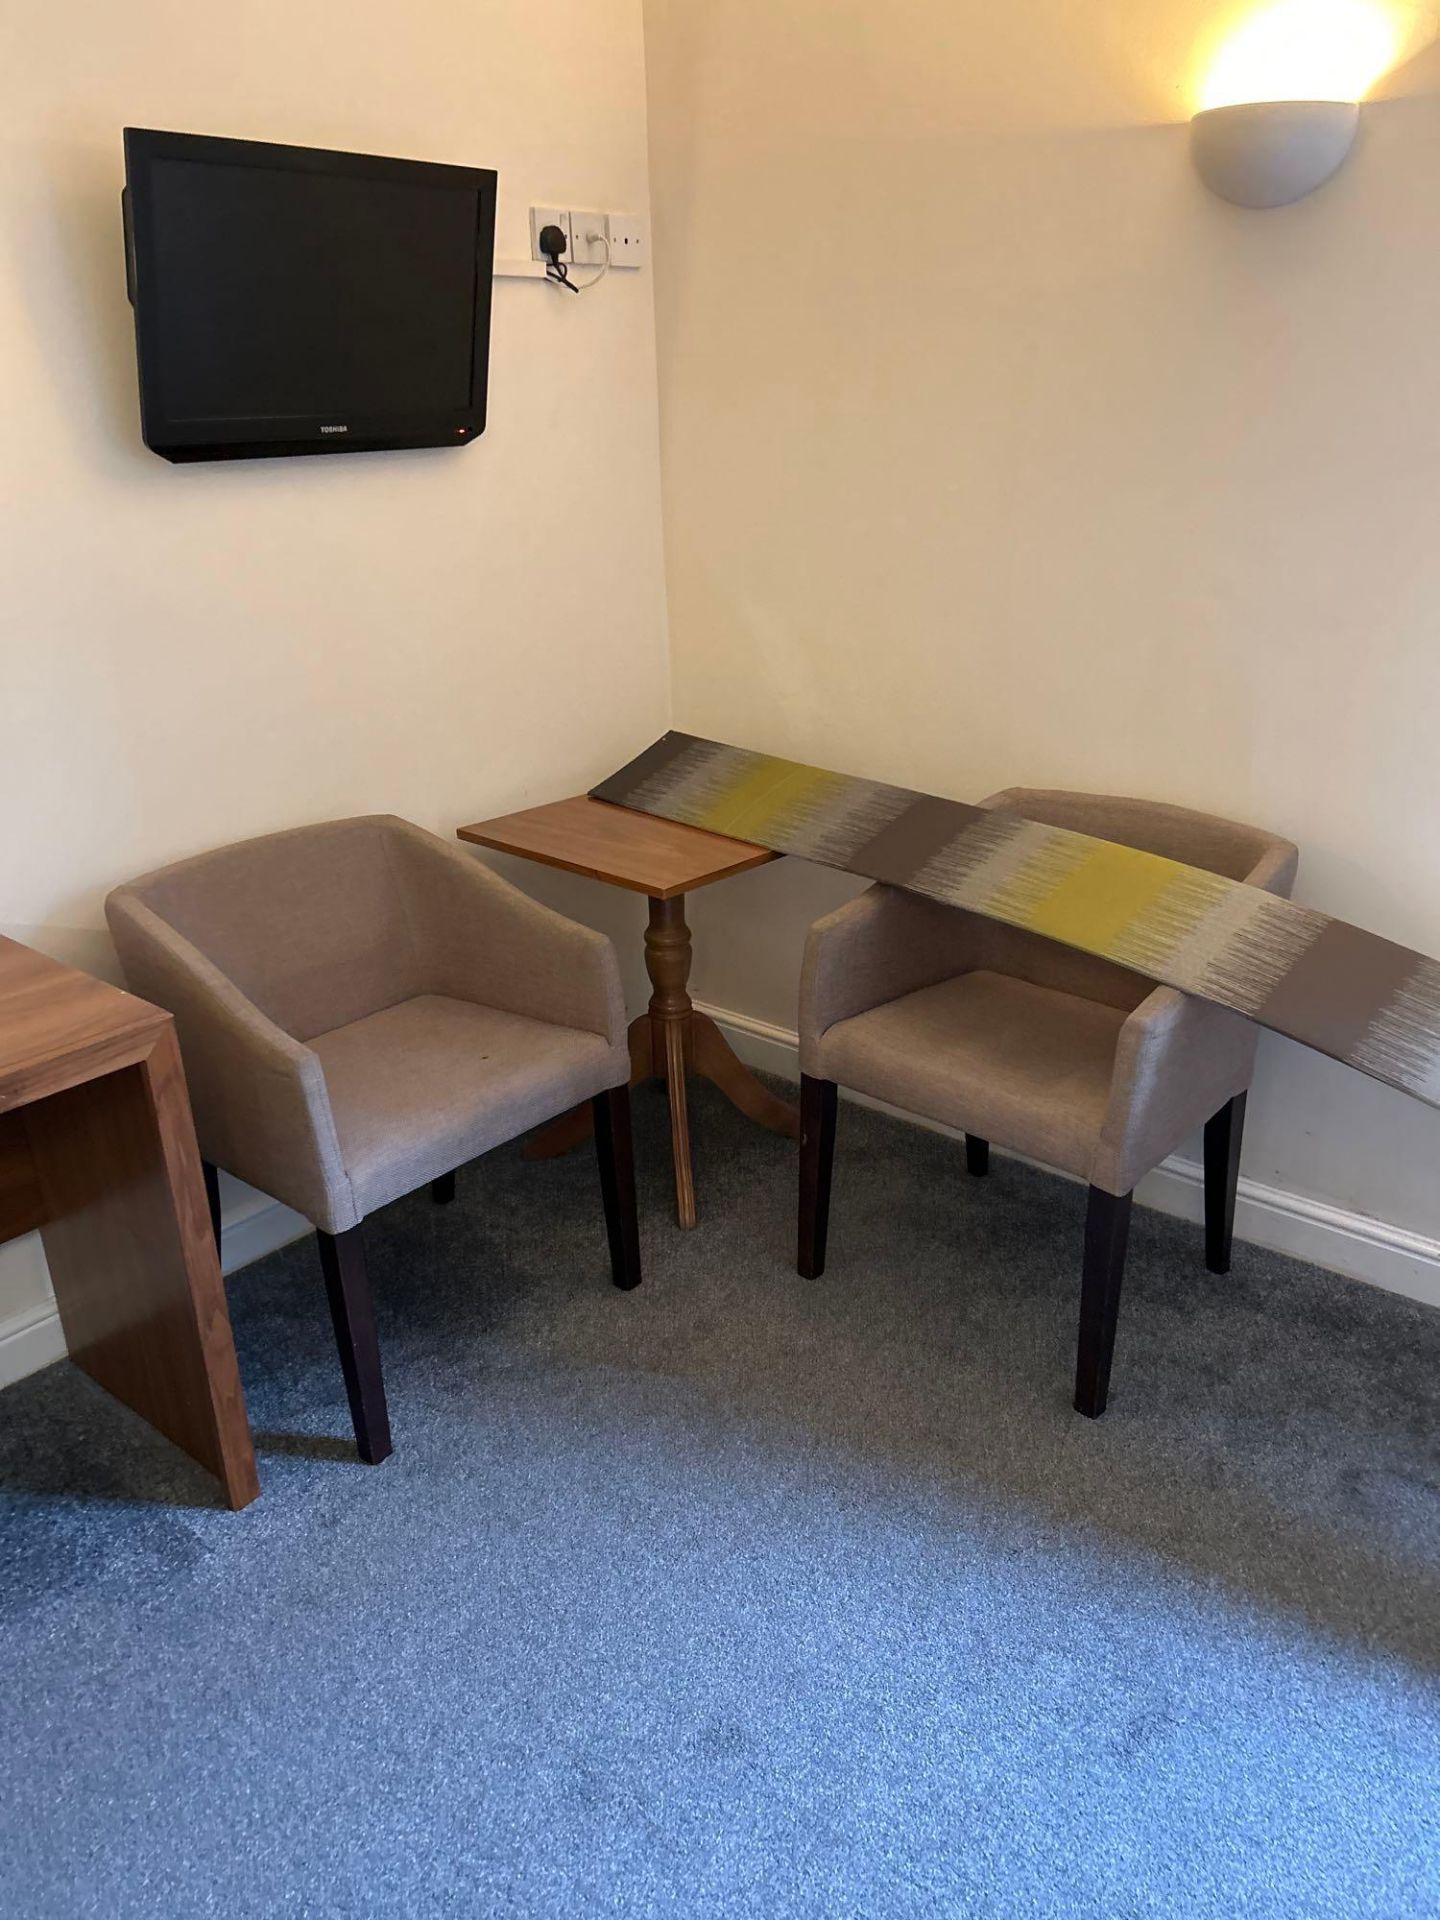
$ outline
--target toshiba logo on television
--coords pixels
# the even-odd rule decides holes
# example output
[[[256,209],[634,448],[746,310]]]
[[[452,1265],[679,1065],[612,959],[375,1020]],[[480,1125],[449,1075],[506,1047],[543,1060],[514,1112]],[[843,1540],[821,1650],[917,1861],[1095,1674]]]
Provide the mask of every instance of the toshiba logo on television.
[[[323,434],[342,434],[348,432],[348,425],[344,424],[336,424],[332,425],[321,425],[319,430]]]

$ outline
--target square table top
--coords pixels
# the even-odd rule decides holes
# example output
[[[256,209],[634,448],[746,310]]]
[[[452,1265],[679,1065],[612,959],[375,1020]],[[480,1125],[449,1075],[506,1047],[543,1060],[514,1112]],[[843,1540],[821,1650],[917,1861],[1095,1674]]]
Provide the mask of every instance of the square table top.
[[[597,879],[653,898],[668,899],[778,858],[769,850],[582,795],[458,828],[459,839]]]

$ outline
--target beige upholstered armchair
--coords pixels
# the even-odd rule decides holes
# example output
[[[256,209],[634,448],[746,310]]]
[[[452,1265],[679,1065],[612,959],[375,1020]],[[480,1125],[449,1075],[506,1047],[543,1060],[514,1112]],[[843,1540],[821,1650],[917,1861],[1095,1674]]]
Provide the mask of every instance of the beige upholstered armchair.
[[[1256,1029],[1244,1019],[1032,934],[879,885],[811,928],[801,988],[802,1131],[799,1272],[815,1278],[824,1268],[838,1084],[965,1132],[968,1171],[984,1175],[991,1140],[1079,1178],[1089,1184],[1075,1406],[1093,1418],[1105,1410],[1133,1190],[1140,1178],[1204,1125],[1207,1265],[1228,1271],[1246,1092],[1255,1063]],[[1163,804],[1050,790],[1011,788],[983,804],[1171,857],[1288,897],[1299,861],[1295,845],[1258,829]]]
[[[467,854],[394,816],[370,816],[281,832],[202,855],[148,875],[110,894],[106,913],[130,988],[174,1013],[218,1232],[218,1166],[274,1196],[314,1222],[360,1456],[373,1464],[392,1451],[375,1326],[360,1234],[366,1214],[429,1182],[437,1202],[453,1198],[456,1167],[587,1099],[593,1100],[613,1277],[621,1288],[640,1282],[630,1131],[626,1022],[616,959],[608,940],[536,903]]]

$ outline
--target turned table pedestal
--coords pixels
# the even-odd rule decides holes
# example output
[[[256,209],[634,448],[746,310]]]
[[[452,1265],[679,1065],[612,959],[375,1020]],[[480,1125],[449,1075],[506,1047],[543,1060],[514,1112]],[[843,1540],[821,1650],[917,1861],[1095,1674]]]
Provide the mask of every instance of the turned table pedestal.
[[[666,1084],[669,1101],[678,1224],[693,1228],[697,1220],[686,1094],[687,1074],[694,1073],[712,1082],[749,1118],[779,1134],[798,1136],[798,1110],[771,1092],[735,1054],[713,1020],[695,1009],[688,991],[693,949],[684,911],[686,893],[775,859],[764,849],[580,796],[458,829],[462,840],[580,874],[647,896],[650,913],[645,935],[645,960],[653,991],[648,1008],[629,1028],[633,1086],[657,1078]],[[588,1104],[540,1131],[525,1150],[534,1158],[568,1151],[588,1136]]]

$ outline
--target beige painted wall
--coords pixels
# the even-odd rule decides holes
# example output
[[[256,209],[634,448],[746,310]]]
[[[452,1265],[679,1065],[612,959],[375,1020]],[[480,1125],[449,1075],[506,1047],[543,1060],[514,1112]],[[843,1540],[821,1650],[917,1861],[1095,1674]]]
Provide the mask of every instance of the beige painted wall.
[[[1267,820],[1303,841],[1305,898],[1440,951],[1433,732],[1437,704],[1440,232],[1440,62],[1425,54],[1388,81],[1348,172],[1314,202],[1266,219],[1208,200],[1188,171],[1182,122],[1235,0],[1019,0],[999,9],[935,0],[646,0],[676,723],[964,796],[1016,779],[1130,788]],[[669,722],[650,275],[619,278],[581,304],[524,281],[496,287],[491,429],[470,451],[174,470],[140,447],[118,225],[119,129],[127,120],[498,165],[501,255],[523,253],[528,202],[646,206],[645,97],[637,0],[251,1],[243,8],[0,0],[1,350],[10,373],[0,551],[0,928],[103,972],[102,895],[118,876],[238,835],[362,808],[391,807],[433,827],[580,787]],[[1246,1168],[1259,1179],[1440,1235],[1440,1122],[1414,1105],[1277,1042],[1267,1043]],[[697,898],[701,993],[788,1026],[804,928],[847,884],[787,862]],[[640,903],[517,867],[531,889],[621,935],[633,992]],[[44,1290],[33,1244],[0,1251],[0,1321]]]
[[[391,809],[444,833],[487,812],[576,790],[665,727],[668,700],[650,273],[622,274],[581,302],[533,281],[500,281],[494,299],[490,428],[469,450],[170,467],[141,446],[120,234],[121,128],[126,122],[495,166],[501,171],[498,253],[527,256],[530,201],[644,211],[647,205],[644,73],[639,0],[253,0],[225,9],[182,0],[1,0],[0,360],[7,372],[0,553],[0,930],[104,971],[101,900],[114,881],[160,862],[247,834],[348,812]],[[44,1289],[34,1245],[0,1251],[0,1321]],[[555,884],[548,895],[611,926],[635,917],[601,890]]]
[[[1209,198],[1188,167],[1185,127],[1207,51],[1244,9],[1196,0],[1011,0],[999,7],[934,0],[646,0],[667,564],[677,726],[964,798],[1017,781],[1157,795],[1271,825],[1302,843],[1301,897],[1400,940],[1439,952],[1440,482],[1440,58],[1423,52],[1382,87],[1350,167],[1321,195],[1282,213],[1247,215]],[[1266,1041],[1245,1169],[1261,1181],[1440,1235],[1440,1116],[1280,1041]],[[697,904],[705,997],[790,1026],[806,920],[845,892],[845,883],[785,866],[733,883]],[[1433,8],[1404,22],[1412,48],[1433,32]]]

